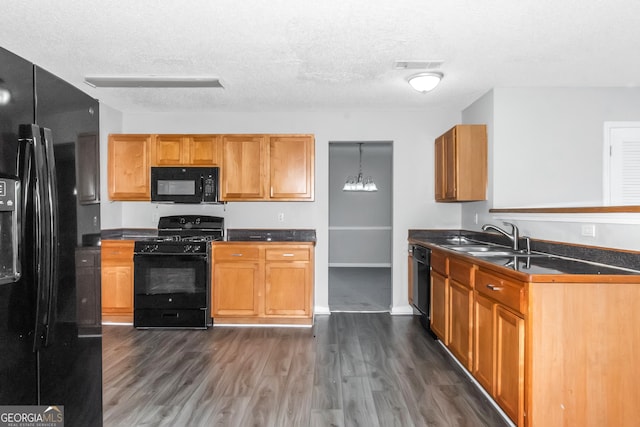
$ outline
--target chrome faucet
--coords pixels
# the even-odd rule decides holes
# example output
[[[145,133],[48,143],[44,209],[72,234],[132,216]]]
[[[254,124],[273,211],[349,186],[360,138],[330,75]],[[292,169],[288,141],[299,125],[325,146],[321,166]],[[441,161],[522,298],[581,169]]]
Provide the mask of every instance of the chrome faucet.
[[[490,230],[488,229],[494,230],[502,234],[508,238],[512,241],[512,246],[513,250],[519,250],[519,230],[516,225],[508,222],[504,222],[504,225],[510,225],[512,228],[511,233],[508,232],[494,225],[490,224],[486,224],[482,226],[482,230],[485,231]]]

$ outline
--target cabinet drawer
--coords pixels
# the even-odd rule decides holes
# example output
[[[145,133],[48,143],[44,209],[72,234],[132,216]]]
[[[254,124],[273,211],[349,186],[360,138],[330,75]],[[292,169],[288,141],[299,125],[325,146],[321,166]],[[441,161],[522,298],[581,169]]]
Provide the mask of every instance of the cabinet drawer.
[[[96,258],[96,252],[83,251],[79,250],[75,252],[75,262],[76,268],[85,267],[94,267],[96,264],[95,260]]]
[[[309,248],[275,248],[273,249],[266,249],[266,261],[307,261],[310,259]]]
[[[116,241],[102,241],[101,248],[101,255],[103,260],[116,261],[132,261],[133,259],[134,241],[122,240]]]
[[[240,261],[253,260],[257,261],[259,258],[259,247],[243,246],[215,246],[213,253],[213,258],[214,262],[221,261]]]
[[[457,282],[466,286],[469,288],[472,288],[473,282],[473,274],[474,268],[472,264],[450,257],[449,260],[449,277]]]
[[[432,250],[431,254],[430,263],[433,270],[438,272],[445,276],[447,276],[449,272],[448,269],[448,259],[446,255],[442,252]]]
[[[475,274],[475,287],[478,292],[512,309],[524,314],[526,310],[524,299],[524,287],[523,283],[511,280],[505,277],[480,270],[477,270]]]

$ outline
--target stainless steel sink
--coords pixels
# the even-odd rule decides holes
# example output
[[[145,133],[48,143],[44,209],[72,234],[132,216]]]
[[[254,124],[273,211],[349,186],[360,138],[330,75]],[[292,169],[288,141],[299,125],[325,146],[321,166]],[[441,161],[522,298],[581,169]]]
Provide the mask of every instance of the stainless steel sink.
[[[488,244],[481,244],[473,243],[475,244],[461,245],[443,245],[443,247],[477,257],[511,257],[515,256],[526,257],[546,257],[551,255],[540,253],[528,253],[524,250],[515,250],[507,247]]]

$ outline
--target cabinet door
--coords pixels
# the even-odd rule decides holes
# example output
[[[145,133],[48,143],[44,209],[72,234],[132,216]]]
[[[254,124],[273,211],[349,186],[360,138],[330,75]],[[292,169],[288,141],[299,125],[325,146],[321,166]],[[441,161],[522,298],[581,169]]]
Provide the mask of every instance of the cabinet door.
[[[260,283],[259,264],[256,262],[215,262],[213,267],[212,306],[212,314],[214,318],[217,316],[257,316],[259,312]]]
[[[266,169],[266,146],[264,142],[265,137],[260,135],[232,136],[223,136],[223,164],[221,182],[221,199],[226,200],[263,200],[266,196],[266,184],[267,180]]]
[[[182,135],[156,135],[154,141],[154,145],[152,165],[157,166],[180,166],[188,163],[187,139]]]
[[[120,134],[109,136],[108,155],[108,180],[109,196],[111,200],[150,200],[150,174],[149,163],[150,135],[133,135]]]
[[[450,290],[450,311],[451,315],[449,339],[449,349],[468,370],[472,371],[472,334],[473,306],[472,291],[467,286],[449,278]]]
[[[475,292],[474,297],[474,340],[473,363],[473,374],[476,379],[485,389],[492,396],[494,392],[494,382],[493,378],[494,370],[494,317],[493,313],[494,309],[494,305],[493,301]]]
[[[447,200],[455,200],[457,196],[457,174],[458,170],[457,155],[457,149],[455,128],[454,128],[443,135],[444,164],[445,168],[444,178],[445,198]]]
[[[265,268],[265,314],[268,316],[301,316],[306,317],[310,315],[311,311],[310,303],[311,301],[311,280],[309,267],[309,263],[305,262],[267,262]]]
[[[99,183],[100,167],[99,143],[97,134],[92,133],[90,134],[79,134],[76,144],[77,193],[78,201],[81,205],[99,203],[100,199],[100,187]]]
[[[437,201],[441,201],[445,200],[445,165],[444,142],[444,136],[438,137],[435,142],[435,198]]]
[[[102,310],[103,314],[133,314],[133,268],[128,265],[114,265],[107,263],[102,266]]]
[[[509,417],[518,425],[523,425],[524,401],[524,320],[501,305],[497,305],[495,315],[495,370],[495,382],[494,397],[496,401]]]
[[[189,159],[189,164],[196,166],[220,166],[222,158],[220,137],[216,135],[194,135],[188,137]]]
[[[300,136],[270,136],[269,142],[270,199],[282,200],[313,200],[314,158],[314,138],[310,134]]]
[[[432,270],[431,275],[431,309],[430,322],[431,330],[447,345],[449,341],[448,330],[449,332],[448,324],[449,312],[448,295],[449,291],[448,286],[448,279],[440,274]]]

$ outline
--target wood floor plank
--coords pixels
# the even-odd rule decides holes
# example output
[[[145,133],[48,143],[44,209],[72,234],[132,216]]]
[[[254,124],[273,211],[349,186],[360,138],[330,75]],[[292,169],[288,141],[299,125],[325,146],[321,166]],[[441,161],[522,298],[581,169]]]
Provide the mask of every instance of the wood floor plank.
[[[105,427],[158,426],[293,426],[297,427],[320,426],[504,426],[503,420],[437,342],[427,335],[415,316],[392,316],[385,314],[335,313],[329,316],[318,316],[312,328],[263,327],[259,328],[216,327],[205,330],[137,330],[130,327],[108,326],[103,327],[103,418]]]

